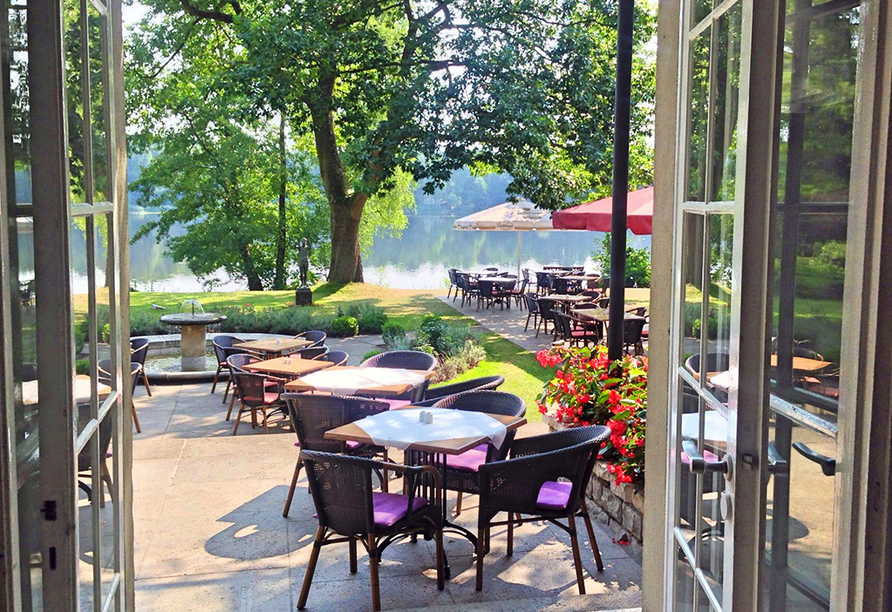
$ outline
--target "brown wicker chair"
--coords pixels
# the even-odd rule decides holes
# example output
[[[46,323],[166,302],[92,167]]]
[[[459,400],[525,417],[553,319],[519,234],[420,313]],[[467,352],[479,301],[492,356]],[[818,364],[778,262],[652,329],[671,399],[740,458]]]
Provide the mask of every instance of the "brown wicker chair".
[[[548,323],[551,322],[553,326],[553,334],[556,335],[557,331],[556,322],[553,315],[554,312],[558,311],[558,305],[556,301],[548,298],[539,297],[537,301],[538,309],[540,317],[539,322],[536,327],[536,338],[539,335],[540,327],[542,327],[544,332],[548,334]]]
[[[313,360],[322,361],[326,361],[332,363],[336,366],[342,366],[346,365],[350,355],[346,352],[341,350],[336,350],[334,351],[329,351],[313,357]]]
[[[309,346],[315,347],[322,346],[327,338],[326,332],[319,330],[310,330],[293,336],[296,339],[304,339],[313,343]]]
[[[539,315],[540,315],[537,298],[534,293],[527,293],[523,296],[526,304],[528,314],[525,322],[524,331],[527,331],[532,318],[534,329],[538,328]]]
[[[321,548],[327,545],[345,542],[349,544],[350,573],[357,573],[357,543],[362,543],[369,553],[372,610],[380,610],[379,564],[381,555],[393,540],[410,534],[413,538],[421,535],[436,542],[437,589],[443,590],[445,585],[441,502],[438,472],[431,466],[406,466],[329,453],[303,450],[301,455],[319,521],[297,606],[300,611],[305,608]],[[392,470],[402,474],[407,485],[407,495],[372,492],[372,472],[380,470]],[[433,480],[434,502],[413,495],[424,475]]]
[[[588,323],[577,319],[567,314],[555,311],[553,314],[555,322],[559,330],[559,334],[565,342],[573,346],[588,346],[589,341],[597,345],[602,339],[602,335],[599,323]]]
[[[240,405],[234,424],[232,435],[236,435],[238,430],[242,414],[250,411],[252,428],[257,427],[257,410],[262,413],[264,431],[268,434],[268,417],[277,412],[284,412],[284,404],[277,389],[271,389],[270,383],[271,379],[266,375],[235,371],[232,375]]]
[[[140,377],[147,391],[148,396],[152,396],[151,388],[149,382],[145,369],[145,362],[147,355],[150,341],[146,338],[132,338],[130,341],[131,354],[130,359],[131,362],[139,363],[142,367]]]
[[[447,397],[461,393],[472,391],[495,390],[504,383],[504,377],[497,374],[496,376],[484,377],[466,380],[461,382],[437,386],[433,389],[429,389],[424,400],[413,404],[416,406],[427,407],[433,406]]]
[[[327,431],[372,415],[388,411],[389,404],[365,398],[330,395],[302,394],[287,393],[281,396],[286,405],[289,417],[298,439],[297,446],[304,450],[345,453],[354,456],[374,457],[378,456],[385,461],[389,460],[386,448],[372,445],[329,440],[323,436]],[[300,455],[298,457],[283,512],[283,516],[288,516],[302,465]],[[381,475],[382,491],[387,492],[388,474],[384,471]]]
[[[566,531],[570,537],[579,592],[584,595],[585,591],[575,518],[581,515],[584,519],[598,570],[603,572],[603,565],[584,499],[586,484],[591,476],[598,450],[611,433],[605,426],[588,426],[518,440],[513,443],[511,460],[488,463],[480,467],[480,499],[476,564],[476,590],[483,590],[483,560],[488,551],[490,529],[494,526],[507,526],[507,555],[513,555],[513,532],[516,525],[526,522],[547,520]],[[493,522],[493,518],[500,512],[508,512],[508,521]]]
[[[131,362],[130,366],[131,375],[130,379],[131,385],[131,412],[134,425],[137,433],[141,433],[141,428],[133,399],[137,384],[142,374],[142,366],[136,362]],[[97,364],[98,382],[112,386],[113,377],[110,375],[111,370],[111,359],[102,359]]]
[[[478,468],[484,463],[505,459],[514,439],[515,431],[509,431],[501,447],[497,449],[491,444],[483,444],[459,455],[447,455],[443,476],[447,490],[457,491],[458,495],[455,510],[456,517],[462,512],[462,501],[464,493],[476,494],[479,490]],[[517,395],[491,390],[473,390],[448,396],[435,403],[433,407],[521,417],[527,412],[525,402]],[[418,462],[413,455],[412,463]]]

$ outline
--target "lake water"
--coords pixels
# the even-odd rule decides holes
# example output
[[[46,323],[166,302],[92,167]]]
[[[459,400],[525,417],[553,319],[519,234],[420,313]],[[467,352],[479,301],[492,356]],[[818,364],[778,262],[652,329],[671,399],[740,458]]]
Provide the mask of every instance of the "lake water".
[[[517,232],[453,231],[451,217],[412,215],[407,227],[399,238],[384,236],[377,238],[370,253],[363,259],[366,282],[397,288],[418,289],[432,289],[446,286],[447,268],[472,269],[493,266],[509,271],[517,269]],[[592,254],[603,239],[603,234],[598,232],[547,231],[543,232],[522,232],[521,237],[521,265],[536,270],[545,265],[584,265],[593,272]],[[164,246],[155,242],[154,236],[146,236],[131,246],[131,273],[133,287],[142,291],[179,292],[199,292],[205,290],[202,281],[194,276],[185,264],[175,262],[165,255]],[[215,277],[217,291],[245,290],[246,285],[220,271]],[[143,225],[154,218],[154,214],[141,211],[130,211],[131,236]],[[629,244],[639,248],[650,247],[650,237],[629,235]],[[72,277],[75,293],[86,281],[75,261],[76,272]],[[32,261],[23,261],[22,278],[33,277]],[[97,270],[97,275],[101,277],[105,271]],[[31,236],[21,236],[26,240]]]

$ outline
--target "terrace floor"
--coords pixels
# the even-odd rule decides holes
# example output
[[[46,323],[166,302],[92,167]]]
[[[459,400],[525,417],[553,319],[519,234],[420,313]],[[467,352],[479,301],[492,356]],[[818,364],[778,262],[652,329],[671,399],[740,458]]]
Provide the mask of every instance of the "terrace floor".
[[[278,612],[295,609],[316,525],[305,479],[301,478],[289,519],[280,514],[296,458],[295,435],[277,423],[267,435],[243,422],[237,437],[231,437],[220,390],[211,396],[209,384],[154,387],[151,399],[139,387],[136,402],[143,432],[134,436],[134,492],[136,607],[139,611]],[[493,530],[492,551],[486,558],[484,591],[476,593],[471,546],[463,540],[447,540],[446,549],[454,574],[442,593],[436,590],[433,543],[423,541],[394,545],[386,551],[380,573],[383,609],[470,610],[607,610],[640,606],[640,566],[595,525],[606,571],[596,572],[584,528],[579,524],[588,596],[577,597],[569,540],[563,532],[545,523],[525,525],[516,532],[514,556],[506,557],[504,532]],[[347,546],[334,545],[323,549],[309,599],[307,610],[353,611],[371,608],[367,560],[360,554],[360,570],[354,575],[349,574]],[[469,496],[458,522],[473,528],[476,521],[476,497]],[[541,433],[543,424],[533,423],[520,429],[519,436]]]

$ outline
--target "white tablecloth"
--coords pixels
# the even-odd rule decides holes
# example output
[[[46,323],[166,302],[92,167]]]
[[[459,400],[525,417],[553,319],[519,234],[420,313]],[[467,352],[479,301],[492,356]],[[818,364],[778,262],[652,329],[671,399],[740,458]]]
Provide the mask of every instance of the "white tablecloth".
[[[411,408],[382,413],[359,420],[354,423],[368,434],[376,445],[404,450],[413,444],[440,441],[455,438],[470,438],[487,437],[497,449],[502,445],[507,434],[507,427],[499,421],[483,413],[435,408]],[[419,414],[423,411],[429,411],[433,416],[433,422],[428,424],[419,422]]]
[[[89,403],[91,398],[91,391],[89,378],[76,377],[73,382],[74,388],[75,403],[80,404],[85,403]],[[26,381],[22,383],[22,392],[23,404],[28,405],[38,404],[38,380],[31,381]],[[108,386],[99,382],[97,389],[100,398],[108,395],[112,389]]]
[[[727,442],[727,420],[718,412],[714,410],[709,410],[704,415],[704,441],[713,445],[725,445]],[[683,439],[698,440],[699,428],[699,415],[695,413],[682,414],[682,420],[681,427]]]
[[[408,384],[414,387],[422,384],[425,380],[425,376],[416,372],[403,369],[367,367],[344,370],[321,370],[301,377],[301,381],[313,386],[316,390],[329,392],[338,395],[351,395],[360,390],[371,390],[377,387],[395,385]]]

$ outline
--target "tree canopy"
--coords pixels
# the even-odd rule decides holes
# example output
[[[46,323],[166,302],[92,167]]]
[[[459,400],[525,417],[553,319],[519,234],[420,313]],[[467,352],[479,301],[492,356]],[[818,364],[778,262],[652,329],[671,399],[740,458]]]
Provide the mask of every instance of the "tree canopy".
[[[453,171],[468,166],[475,172],[500,171],[513,177],[508,190],[549,208],[558,208],[609,191],[612,144],[616,2],[607,0],[401,0],[310,0],[150,0],[151,12],[144,21],[132,57],[144,79],[158,80],[190,63],[198,69],[224,54],[227,68],[202,95],[213,104],[216,92],[225,91],[239,103],[216,105],[220,124],[232,118],[285,116],[293,141],[313,153],[328,206],[330,234],[330,280],[345,282],[362,280],[361,240],[364,217],[393,215],[408,191],[410,178],[422,182],[428,194],[447,182]],[[649,184],[652,168],[649,142],[653,99],[653,64],[647,45],[654,35],[654,18],[647,6],[637,12],[631,184]],[[146,119],[161,109],[154,119],[175,113],[176,98],[158,99],[145,87],[134,105]],[[220,41],[205,61],[193,52],[210,40]]]

